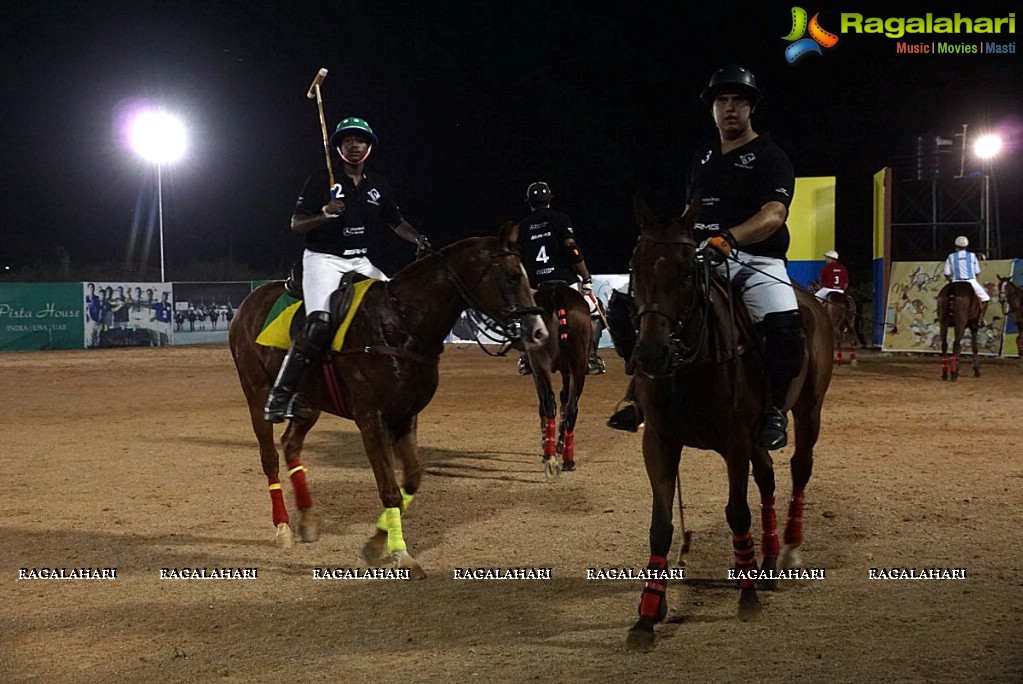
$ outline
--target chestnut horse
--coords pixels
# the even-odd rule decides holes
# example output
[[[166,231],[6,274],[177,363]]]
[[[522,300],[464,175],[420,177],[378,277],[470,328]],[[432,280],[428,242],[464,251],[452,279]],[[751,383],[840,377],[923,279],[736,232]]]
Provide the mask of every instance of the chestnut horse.
[[[540,284],[534,296],[538,307],[543,309],[543,318],[549,334],[545,344],[533,348],[527,353],[539,401],[542,458],[547,478],[555,476],[562,470],[574,471],[574,432],[578,411],[578,402],[584,388],[593,333],[588,304],[579,292],[560,281]],[[552,384],[552,376],[556,371],[562,374],[562,388],[560,393],[561,417],[555,429],[558,406]],[[558,464],[556,457],[561,455],[562,463]]]
[[[961,350],[961,342],[967,328],[971,331],[972,365],[974,377],[980,376],[977,336],[981,311],[981,303],[969,282],[959,281],[946,284],[940,291],[937,298],[937,313],[940,330],[941,346],[942,380],[956,381],[959,376],[959,358]],[[947,356],[948,348],[947,332],[950,325],[954,331],[952,357]]]
[[[737,296],[729,304],[708,260],[699,255],[692,231],[695,215],[694,207],[669,223],[658,220],[643,202],[636,202],[640,234],[630,262],[637,315],[638,335],[634,357],[638,370],[635,376],[636,397],[645,417],[643,455],[653,495],[648,569],[653,572],[643,587],[638,620],[628,633],[627,648],[649,651],[655,643],[654,625],[666,617],[667,558],[673,534],[672,505],[683,446],[716,451],[725,459],[729,484],[726,518],[731,529],[740,589],[738,614],[741,619],[757,618],[761,609],[756,589],[756,564],[747,494],[750,465],[761,496],[763,572],[801,567],[803,493],[812,472],[813,450],[819,435],[822,404],[832,375],[833,328],[821,302],[803,289],[795,292],[806,335],[806,349],[800,373],[792,384],[787,400],[795,421],[795,451],[791,460],[792,490],[783,548],[778,541],[775,505],[775,480],[771,455],[757,443],[765,396],[766,377],[758,339]]]
[[[849,343],[849,359],[851,365],[857,365],[856,346],[858,340],[861,347],[865,347],[866,343],[862,333],[861,319],[855,298],[850,294],[842,292],[829,292],[825,299],[825,308],[832,322],[835,339],[835,360],[838,365],[843,365],[843,347],[847,339]],[[811,282],[809,289],[813,294],[819,289],[819,283]]]
[[[492,319],[509,336],[519,329],[525,349],[544,344],[547,334],[519,258],[516,226],[508,221],[496,237],[466,239],[435,252],[401,270],[394,279],[370,286],[353,318],[341,352],[326,354],[322,371],[307,384],[307,395],[316,410],[306,423],[290,422],[281,440],[300,518],[297,530],[305,542],[318,538],[318,525],[300,457],[303,441],[322,411],[353,419],[359,428],[384,509],[374,534],[362,551],[369,564],[392,563],[417,578],[425,575],[405,546],[400,519],[420,485],[421,473],[417,450],[417,415],[430,403],[438,384],[438,362],[447,336],[460,313],[471,307]],[[273,425],[262,418],[268,394],[285,352],[254,342],[285,285],[278,280],[255,289],[240,305],[230,328],[230,347],[248,405],[253,428],[259,444],[262,467],[269,484],[273,519],[280,546],[291,546],[292,536],[279,478],[279,456],[274,443]],[[400,488],[393,469],[400,462],[404,480]]]

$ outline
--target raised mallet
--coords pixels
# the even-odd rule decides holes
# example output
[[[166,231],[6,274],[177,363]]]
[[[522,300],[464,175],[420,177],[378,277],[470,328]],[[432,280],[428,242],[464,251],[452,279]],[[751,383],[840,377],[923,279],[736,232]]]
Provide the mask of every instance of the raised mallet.
[[[320,88],[328,71],[326,68],[320,68],[318,72],[307,92],[307,98],[316,100],[318,109],[323,141],[330,186],[332,189],[335,184],[331,161],[330,145],[324,113]]]

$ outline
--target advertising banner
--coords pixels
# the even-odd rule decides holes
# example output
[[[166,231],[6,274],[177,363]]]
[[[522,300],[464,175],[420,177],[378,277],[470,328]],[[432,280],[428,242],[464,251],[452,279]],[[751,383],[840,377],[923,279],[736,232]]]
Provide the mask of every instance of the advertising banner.
[[[25,284],[0,284],[0,350],[82,349],[83,345],[81,287],[80,283],[43,283]]]

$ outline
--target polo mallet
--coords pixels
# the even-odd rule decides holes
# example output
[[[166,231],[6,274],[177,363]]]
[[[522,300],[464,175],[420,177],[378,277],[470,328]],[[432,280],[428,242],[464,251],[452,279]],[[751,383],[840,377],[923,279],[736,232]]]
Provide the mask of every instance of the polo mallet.
[[[322,134],[324,148],[329,179],[330,187],[333,188],[335,184],[332,168],[329,139],[327,129],[324,113],[320,87],[328,72],[327,68],[321,68],[318,72],[307,92],[307,98],[316,100],[317,104]]]
[[[684,568],[687,564],[687,556],[690,549],[692,531],[686,529],[684,519],[684,507],[680,474],[678,471],[676,474],[676,481],[678,498],[679,520],[679,525],[682,535],[682,541],[679,553],[677,565]]]

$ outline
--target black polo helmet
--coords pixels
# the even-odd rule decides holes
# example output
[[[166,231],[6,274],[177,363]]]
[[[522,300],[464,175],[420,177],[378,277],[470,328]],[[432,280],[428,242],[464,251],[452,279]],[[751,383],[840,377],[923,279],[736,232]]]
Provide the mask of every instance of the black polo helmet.
[[[728,90],[738,91],[748,98],[752,106],[756,106],[763,99],[763,94],[758,88],[753,73],[744,67],[737,65],[727,65],[714,72],[707,87],[701,94],[700,98],[707,106],[711,106],[718,93]]]
[[[547,206],[550,204],[552,195],[549,185],[545,182],[534,182],[528,186],[525,201],[531,206],[536,206],[540,205]]]

